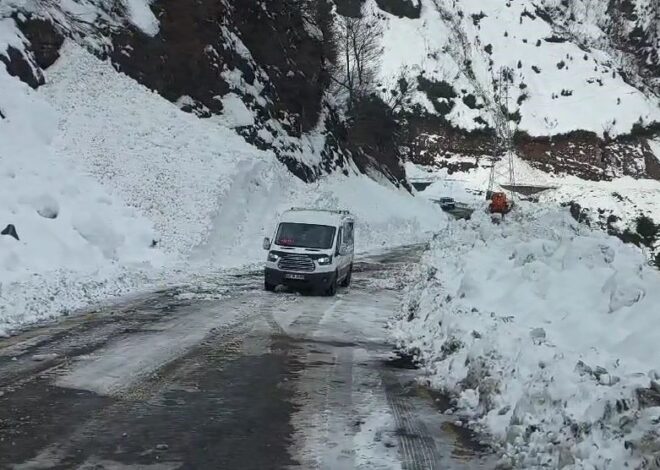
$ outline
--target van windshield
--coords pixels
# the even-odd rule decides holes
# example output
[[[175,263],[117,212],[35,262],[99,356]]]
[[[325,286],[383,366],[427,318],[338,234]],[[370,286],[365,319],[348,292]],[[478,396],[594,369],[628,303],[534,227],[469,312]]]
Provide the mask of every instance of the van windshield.
[[[331,226],[296,223],[280,223],[275,242],[277,245],[284,246],[319,249],[330,249],[333,245],[336,228]]]

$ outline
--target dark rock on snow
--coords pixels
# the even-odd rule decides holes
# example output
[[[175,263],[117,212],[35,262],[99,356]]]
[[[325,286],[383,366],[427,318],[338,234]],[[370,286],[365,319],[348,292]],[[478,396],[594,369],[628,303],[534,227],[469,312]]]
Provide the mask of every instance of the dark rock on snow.
[[[0,233],[0,235],[5,235],[10,236],[16,239],[17,240],[19,240],[19,235],[18,237],[17,231],[14,225],[13,224],[9,224]]]

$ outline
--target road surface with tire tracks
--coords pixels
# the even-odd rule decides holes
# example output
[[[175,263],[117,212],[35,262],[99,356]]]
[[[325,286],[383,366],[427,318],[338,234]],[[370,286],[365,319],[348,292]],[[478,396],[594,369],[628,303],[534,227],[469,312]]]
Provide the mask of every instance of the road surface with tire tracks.
[[[36,327],[0,342],[0,469],[352,469],[458,469],[493,468],[492,458],[465,432],[440,411],[443,400],[415,384],[420,371],[396,366],[385,324],[399,309],[400,274],[419,258],[419,247],[410,247],[356,260],[353,284],[333,298],[263,292],[260,272],[224,277],[219,282],[166,290],[126,300],[90,313],[72,316],[53,324]]]

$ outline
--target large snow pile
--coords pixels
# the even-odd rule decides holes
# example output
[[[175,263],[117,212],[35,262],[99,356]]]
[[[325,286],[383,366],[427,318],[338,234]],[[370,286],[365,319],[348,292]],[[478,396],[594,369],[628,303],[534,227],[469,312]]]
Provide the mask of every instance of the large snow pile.
[[[279,215],[292,207],[309,207],[325,209],[349,209],[356,217],[356,249],[359,253],[379,248],[429,241],[433,233],[446,225],[447,217],[437,206],[429,203],[423,198],[414,198],[404,191],[382,185],[363,175],[329,175],[312,184],[306,184],[295,178],[279,163],[272,161],[268,163],[244,163],[213,217],[207,239],[193,251],[193,261],[203,265],[237,266],[261,261],[264,255],[261,246],[261,239],[266,236],[272,237]]]
[[[658,345],[660,290],[660,273],[649,267],[643,254],[634,247],[579,225],[566,212],[529,211],[494,225],[486,215],[476,211],[471,221],[453,223],[435,238],[418,271],[415,285],[407,291],[405,317],[395,325],[396,338],[404,348],[418,355],[428,372],[429,385],[444,390],[455,398],[455,412],[459,419],[492,435],[506,460],[522,468],[635,468],[660,456],[660,382],[660,351]]]
[[[35,92],[0,68],[0,162],[0,230],[10,223],[16,227],[20,240],[0,235],[0,329],[55,316],[125,292],[148,289],[156,283],[179,282],[188,275],[258,262],[262,259],[261,238],[271,233],[278,214],[293,205],[348,208],[358,217],[358,250],[419,241],[444,224],[445,216],[429,202],[352,172],[351,176],[331,175],[310,186],[295,178],[273,155],[250,146],[229,127],[184,112],[73,43],[64,46],[60,60],[46,72],[46,84]]]
[[[165,260],[164,255],[151,246],[157,236],[149,220],[108,192],[71,159],[64,159],[53,151],[52,142],[57,136],[57,114],[41,97],[26,85],[11,77],[0,66],[0,109],[4,117],[0,123],[0,231],[10,224],[15,227],[18,240],[8,235],[0,235],[0,324],[39,318],[43,312],[79,306],[77,299],[84,297],[87,289],[92,288],[99,292],[113,292],[125,285],[124,271],[130,268],[137,272],[161,265]]]
[[[165,250],[185,256],[208,235],[208,221],[216,209],[218,198],[230,188],[241,161],[271,160],[272,156],[249,145],[233,131],[179,110],[169,102],[123,74],[118,74],[108,62],[103,62],[76,44],[67,43],[62,51],[62,58],[48,70],[48,83],[40,89],[60,116],[58,135],[54,142],[54,149],[62,158],[76,162],[111,191],[121,196],[127,204],[138,209],[153,221],[161,237],[159,245]]]
[[[612,55],[599,25],[602,15],[584,15],[574,22],[571,34],[553,23],[533,1],[497,2],[478,0],[436,0],[423,2],[419,18],[400,18],[382,11],[375,0],[367,0],[362,12],[384,25],[384,36],[379,81],[385,88],[394,88],[401,70],[418,86],[413,101],[431,114],[441,114],[454,125],[467,129],[483,128],[484,120],[492,125],[492,114],[488,105],[498,93],[494,85],[503,66],[511,69],[509,97],[511,113],[520,112],[519,129],[536,136],[558,134],[576,130],[613,135],[629,132],[635,123],[647,124],[660,120],[659,98],[636,89],[619,71],[625,64]],[[576,30],[591,38],[589,49],[575,39]],[[596,36],[600,39],[601,49],[597,48]],[[601,12],[603,7],[599,6],[594,11]],[[626,69],[628,75],[635,73]],[[652,22],[652,13],[647,13]]]

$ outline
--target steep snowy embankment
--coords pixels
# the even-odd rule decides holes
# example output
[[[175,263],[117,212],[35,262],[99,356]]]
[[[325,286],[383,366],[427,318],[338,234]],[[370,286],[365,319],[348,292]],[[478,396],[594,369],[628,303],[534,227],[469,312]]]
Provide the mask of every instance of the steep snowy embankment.
[[[6,73],[0,65],[0,141],[0,194],[3,202],[0,212],[0,224],[14,224],[21,240],[0,235],[0,329],[55,316],[119,294],[152,288],[156,283],[176,283],[187,277],[261,261],[264,255],[260,248],[262,237],[270,234],[279,212],[293,206],[341,207],[355,211],[358,220],[357,241],[359,250],[424,240],[447,220],[437,208],[387,184],[381,185],[351,169],[350,176],[330,175],[309,186],[293,176],[272,152],[263,152],[248,144],[231,129],[185,112],[72,43],[67,43],[58,62],[47,71],[46,84],[36,92]]]
[[[133,208],[127,207],[121,199],[109,193],[72,160],[65,160],[53,150],[52,141],[57,137],[57,114],[39,95],[7,74],[0,65],[0,108],[4,117],[0,123],[0,229],[13,224],[19,240],[7,235],[0,236],[0,332],[3,324],[36,319],[55,311],[61,311],[81,306],[81,300],[88,296],[104,296],[136,285],[126,277],[127,270],[132,270],[137,283],[142,272],[162,265],[167,260],[161,251],[152,247],[152,241],[158,237],[150,221]]]
[[[408,290],[405,316],[394,329],[401,346],[417,355],[427,369],[430,385],[445,390],[455,398],[455,414],[470,425],[492,434],[506,460],[521,468],[600,468],[619,469],[657,458],[660,445],[657,423],[660,418],[660,357],[657,346],[660,273],[649,267],[643,254],[636,248],[577,224],[567,212],[528,209],[526,216],[516,216],[499,225],[492,224],[488,217],[477,211],[472,221],[454,223],[437,236],[418,271],[415,284]]]

